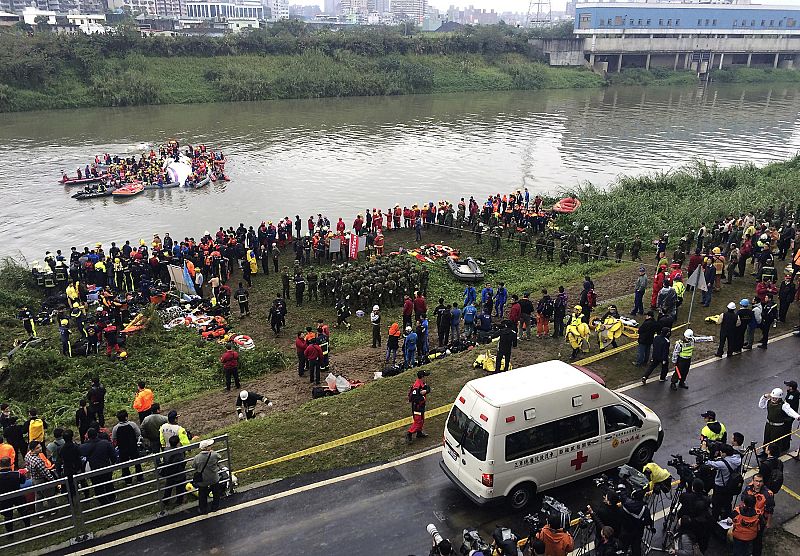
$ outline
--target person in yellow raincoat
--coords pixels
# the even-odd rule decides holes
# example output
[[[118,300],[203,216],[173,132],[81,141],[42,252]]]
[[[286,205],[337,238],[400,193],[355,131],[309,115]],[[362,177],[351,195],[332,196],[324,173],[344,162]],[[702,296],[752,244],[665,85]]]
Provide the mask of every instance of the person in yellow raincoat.
[[[615,305],[610,305],[607,312],[603,315],[597,328],[598,336],[598,341],[601,352],[605,350],[606,346],[610,343],[612,347],[617,348],[616,339],[622,335],[623,324],[620,320],[620,316]]]
[[[566,328],[565,335],[566,341],[570,344],[573,349],[571,359],[575,360],[580,350],[585,353],[589,351],[589,326],[583,320],[582,307],[579,305],[575,305],[572,313],[569,318],[570,320]]]
[[[246,258],[251,270],[251,274],[254,275],[258,273],[258,260],[255,253],[253,249],[248,249],[246,253]]]

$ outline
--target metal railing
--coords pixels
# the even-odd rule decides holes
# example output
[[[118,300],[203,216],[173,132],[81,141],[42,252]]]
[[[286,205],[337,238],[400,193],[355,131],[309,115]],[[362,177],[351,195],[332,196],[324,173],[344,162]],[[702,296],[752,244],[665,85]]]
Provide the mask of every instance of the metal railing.
[[[166,451],[154,453],[99,469],[31,486],[0,495],[0,514],[4,519],[4,529],[0,529],[0,547],[22,547],[30,550],[63,542],[74,544],[91,539],[98,532],[134,519],[155,518],[165,515],[172,501],[178,506],[185,500],[193,501],[196,489],[188,488],[194,474],[192,459],[199,451],[199,442]],[[225,496],[233,493],[234,486],[228,435],[214,437],[213,449],[220,455],[221,479]],[[165,462],[167,456],[177,461]]]

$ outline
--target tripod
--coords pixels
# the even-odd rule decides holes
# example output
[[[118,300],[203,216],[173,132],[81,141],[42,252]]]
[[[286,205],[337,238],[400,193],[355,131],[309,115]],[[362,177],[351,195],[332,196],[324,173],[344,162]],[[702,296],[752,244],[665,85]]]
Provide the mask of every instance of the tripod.
[[[655,536],[655,527],[653,527],[651,535],[645,534],[645,547],[647,555],[652,551],[666,552],[673,547],[676,534],[677,522],[677,515],[680,508],[680,498],[687,486],[685,482],[681,480],[675,489],[668,510],[665,506],[668,492],[660,492],[657,496],[654,494],[652,502],[653,508],[660,507],[661,511],[665,513],[663,524],[661,547],[654,546],[653,540]],[[654,512],[653,515],[654,521],[656,516]]]
[[[750,463],[755,456],[757,466],[760,462],[759,457],[756,453],[756,442],[752,441],[743,454],[742,453],[740,471],[743,478],[744,479],[750,467]],[[736,508],[741,493],[737,493],[732,502],[732,506]],[[758,467],[753,468],[758,470]]]
[[[590,543],[594,540],[593,529],[593,522],[591,517],[579,514],[578,522],[571,532],[574,542],[575,550],[572,554],[579,556],[588,556],[591,552]]]

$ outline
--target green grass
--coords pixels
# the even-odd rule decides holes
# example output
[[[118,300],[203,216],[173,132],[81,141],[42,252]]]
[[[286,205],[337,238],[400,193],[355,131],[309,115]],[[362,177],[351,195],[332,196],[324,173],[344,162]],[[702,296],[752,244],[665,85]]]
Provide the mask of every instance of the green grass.
[[[636,86],[669,85],[667,86],[682,85],[689,85],[697,83],[697,78],[695,73],[691,71],[677,71],[661,68],[653,68],[649,71],[642,68],[631,68],[622,70],[620,73],[609,73],[607,78],[610,84],[617,85]]]
[[[796,82],[800,81],[800,74],[797,70],[791,69],[755,68],[750,68],[743,67],[739,68],[728,68],[712,71],[712,79],[717,82],[724,83],[754,83],[777,82]]]
[[[598,234],[605,233],[630,239],[637,235],[646,243],[663,230],[669,231],[674,241],[703,221],[708,223],[728,216],[744,214],[756,207],[778,206],[783,203],[794,210],[800,200],[796,184],[800,174],[800,156],[787,161],[773,163],[763,167],[747,164],[725,168],[699,161],[674,171],[660,172],[634,177],[623,177],[609,190],[602,190],[589,183],[578,186],[573,191],[590,210],[582,210],[559,221],[566,230],[576,220],[579,226],[587,225]]]

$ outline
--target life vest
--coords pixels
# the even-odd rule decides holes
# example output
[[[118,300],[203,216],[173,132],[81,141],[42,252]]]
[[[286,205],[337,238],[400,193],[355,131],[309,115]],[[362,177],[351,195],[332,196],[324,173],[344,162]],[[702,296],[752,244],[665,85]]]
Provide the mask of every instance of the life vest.
[[[37,417],[31,419],[28,433],[29,437],[29,441],[35,441],[44,442],[44,424],[42,419]]]

